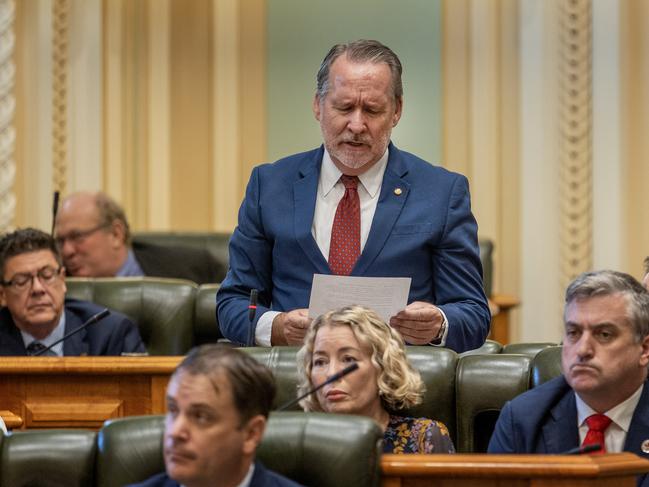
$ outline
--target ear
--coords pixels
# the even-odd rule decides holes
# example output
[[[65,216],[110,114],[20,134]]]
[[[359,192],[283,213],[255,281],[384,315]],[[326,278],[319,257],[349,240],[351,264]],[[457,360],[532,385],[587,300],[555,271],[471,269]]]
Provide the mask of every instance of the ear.
[[[118,220],[114,220],[111,225],[111,233],[119,244],[119,247],[125,243],[125,238],[126,230],[124,225],[122,221]]]
[[[396,101],[396,107],[395,112],[393,116],[393,127],[396,127],[400,119],[402,114],[403,102],[403,97],[399,97]]]
[[[312,107],[315,118],[317,121],[321,121],[321,112],[320,99],[317,93],[314,97]]]
[[[640,363],[641,367],[646,368],[649,363],[649,335],[645,336],[641,343],[642,350],[639,363]]]
[[[249,420],[244,427],[244,440],[242,448],[243,449],[242,453],[246,455],[254,456],[256,450],[263,436],[266,424],[266,418],[262,415],[256,415]]]

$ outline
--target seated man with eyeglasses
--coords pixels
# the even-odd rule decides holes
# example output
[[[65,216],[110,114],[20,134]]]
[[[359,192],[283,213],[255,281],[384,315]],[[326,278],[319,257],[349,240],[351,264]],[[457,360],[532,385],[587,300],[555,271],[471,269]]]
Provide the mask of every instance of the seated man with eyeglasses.
[[[0,310],[0,355],[36,355],[81,325],[103,308],[91,303],[74,299],[66,299],[65,269],[62,265],[61,258],[53,238],[44,232],[31,228],[26,228],[4,235],[0,240],[0,270],[1,274],[0,299],[3,306]],[[145,348],[136,325],[125,316],[112,311],[107,317],[62,341],[45,352],[45,356],[104,355],[120,355],[124,353],[146,353]]]
[[[144,276],[187,279],[200,284],[221,282],[226,272],[225,266],[214,258],[207,250],[180,246],[168,246],[132,241],[129,225],[124,211],[118,203],[103,192],[77,192],[69,195],[64,199],[57,214],[55,224],[55,238],[69,276],[88,277],[113,277]]]

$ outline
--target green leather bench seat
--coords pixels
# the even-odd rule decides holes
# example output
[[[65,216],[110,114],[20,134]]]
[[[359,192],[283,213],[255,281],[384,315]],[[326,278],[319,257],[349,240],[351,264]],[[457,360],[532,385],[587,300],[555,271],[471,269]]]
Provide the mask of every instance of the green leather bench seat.
[[[107,423],[99,433],[68,430],[52,430],[14,433],[0,438],[0,483],[1,487],[50,486],[83,487],[120,487],[126,484],[141,481],[164,470],[162,452],[163,416],[142,416],[121,419]],[[269,468],[288,476],[305,485],[316,487],[374,487],[379,485],[379,467],[381,431],[371,419],[351,416],[295,413],[273,413],[258,452],[258,458]]]
[[[96,279],[76,278],[66,278],[67,296],[93,302],[123,313],[131,318],[138,326],[141,336],[150,355],[183,355],[193,346],[195,299],[198,286],[192,282],[178,279],[137,277],[133,278],[100,278]]]

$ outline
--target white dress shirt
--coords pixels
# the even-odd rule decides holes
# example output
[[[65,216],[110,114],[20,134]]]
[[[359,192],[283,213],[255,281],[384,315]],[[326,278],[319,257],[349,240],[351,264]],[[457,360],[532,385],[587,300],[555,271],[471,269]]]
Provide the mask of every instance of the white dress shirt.
[[[612,453],[617,453],[622,452],[626,438],[634,412],[641,396],[644,385],[644,383],[626,400],[604,413],[612,421],[608,428],[604,432],[606,451]],[[580,446],[583,442],[588,432],[588,427],[586,423],[586,419],[597,412],[582,400],[576,392],[577,419],[579,430]]]

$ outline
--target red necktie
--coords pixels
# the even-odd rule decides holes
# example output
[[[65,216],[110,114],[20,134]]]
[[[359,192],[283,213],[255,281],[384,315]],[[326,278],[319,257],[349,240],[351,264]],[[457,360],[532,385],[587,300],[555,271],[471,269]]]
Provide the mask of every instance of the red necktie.
[[[601,449],[592,453],[596,453],[594,454],[606,453],[605,440],[604,433],[613,420],[602,414],[593,414],[585,420],[589,429],[585,438],[582,444],[584,446],[595,444],[601,444]]]
[[[328,262],[333,274],[338,275],[349,275],[360,254],[360,202],[357,190],[358,184],[358,177],[342,175],[341,180],[345,187],[345,192],[338,205],[333,224],[330,245],[329,258]]]

